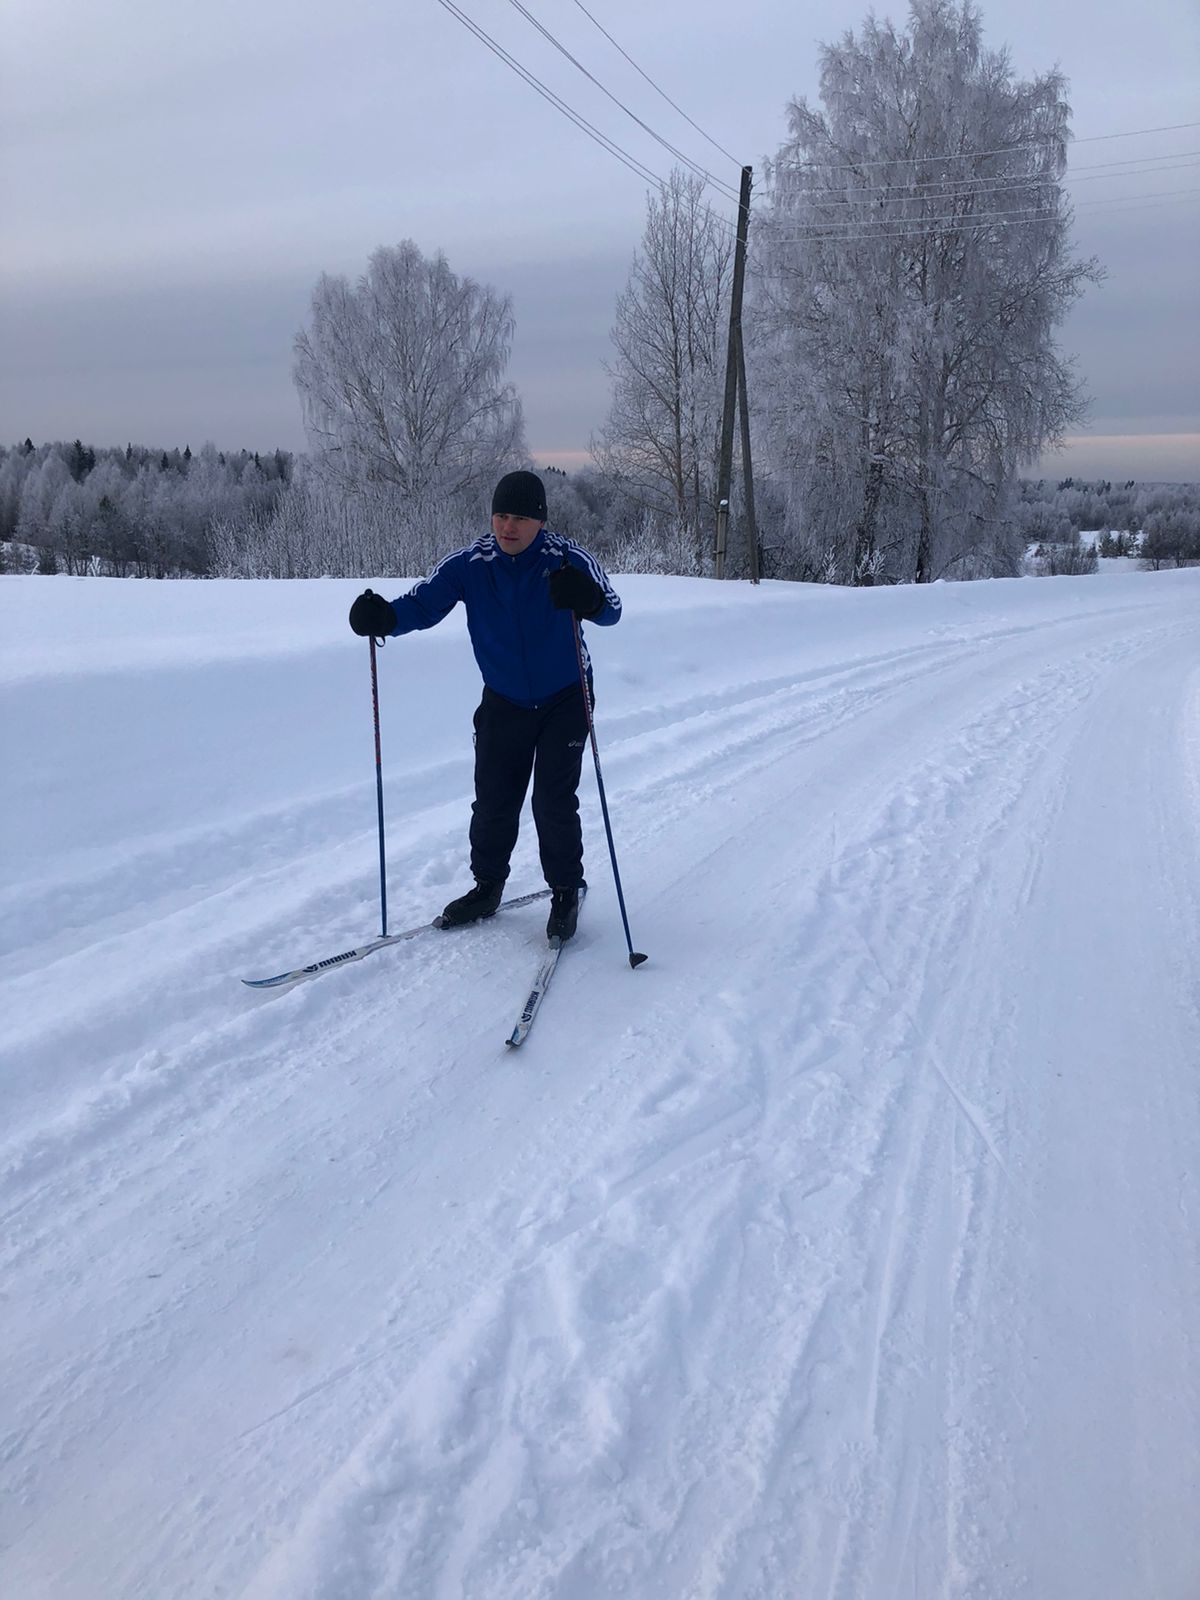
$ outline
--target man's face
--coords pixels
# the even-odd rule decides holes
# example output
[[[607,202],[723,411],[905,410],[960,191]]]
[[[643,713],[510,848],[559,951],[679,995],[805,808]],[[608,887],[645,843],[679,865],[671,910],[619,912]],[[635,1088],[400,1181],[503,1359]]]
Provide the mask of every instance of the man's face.
[[[544,524],[537,519],[509,514],[492,514],[492,530],[504,553],[517,555],[529,547]]]

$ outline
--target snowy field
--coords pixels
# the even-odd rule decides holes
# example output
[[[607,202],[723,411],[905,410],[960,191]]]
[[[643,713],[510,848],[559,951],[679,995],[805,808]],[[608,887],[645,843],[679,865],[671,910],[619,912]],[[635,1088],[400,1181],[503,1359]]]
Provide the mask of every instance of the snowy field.
[[[328,956],[379,932],[374,760],[367,648],[343,620],[357,582],[239,584],[0,578],[4,857],[0,1096],[0,1594],[18,1600],[1196,1600],[1200,1588],[1200,570],[864,591],[627,578],[622,625],[592,632],[601,749],[634,939],[651,961],[629,971],[588,760],[583,785],[591,894],[532,1037],[519,1054],[502,1046],[537,961],[544,906],[410,942],[281,994],[253,994],[237,980]],[[458,614],[433,633],[390,643],[380,656],[391,925],[422,923],[462,887],[476,674]],[[540,884],[528,822],[511,881],[514,893]]]

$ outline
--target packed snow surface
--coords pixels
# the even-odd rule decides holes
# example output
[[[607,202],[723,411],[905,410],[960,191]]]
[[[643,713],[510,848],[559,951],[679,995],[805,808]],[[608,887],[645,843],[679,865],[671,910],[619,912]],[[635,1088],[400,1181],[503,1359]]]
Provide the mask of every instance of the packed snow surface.
[[[1200,1209],[1200,570],[866,591],[628,578],[621,626],[592,633],[600,746],[634,941],[651,961],[629,970],[589,759],[583,789],[591,895],[528,1044],[504,1051],[543,944],[544,903],[397,945],[284,993],[254,993],[238,981],[333,955],[380,931],[369,650],[344,623],[356,584],[0,579],[4,853],[0,1098],[0,1593],[15,1600],[1000,1600],[1194,1600],[1200,1593]],[[390,643],[379,655],[391,927],[421,924],[464,887],[476,674],[459,613],[433,632]],[[540,884],[528,821],[510,881],[514,894]]]

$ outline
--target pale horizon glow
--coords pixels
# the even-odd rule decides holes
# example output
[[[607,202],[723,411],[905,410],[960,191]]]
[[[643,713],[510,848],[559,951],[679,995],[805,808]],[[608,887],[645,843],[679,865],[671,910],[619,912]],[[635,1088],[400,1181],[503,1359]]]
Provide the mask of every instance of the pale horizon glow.
[[[1065,438],[1061,451],[1044,455],[1037,470],[1024,473],[1026,477],[1071,475],[1085,478],[1134,479],[1142,481],[1200,481],[1200,433],[1129,434],[1082,434]]]

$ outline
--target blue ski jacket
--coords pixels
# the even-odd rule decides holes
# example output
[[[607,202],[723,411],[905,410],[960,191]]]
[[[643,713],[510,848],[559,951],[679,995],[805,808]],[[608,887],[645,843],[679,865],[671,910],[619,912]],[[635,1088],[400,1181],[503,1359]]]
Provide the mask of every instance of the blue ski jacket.
[[[398,621],[393,636],[435,626],[461,601],[465,604],[468,628],[475,656],[487,688],[520,707],[535,708],[580,679],[570,611],[556,609],[550,601],[548,576],[565,561],[586,571],[604,589],[605,605],[591,621],[602,626],[614,625],[621,617],[621,602],[602,567],[582,546],[567,537],[542,528],[527,549],[516,555],[506,555],[491,532],[443,559],[432,573],[392,603]],[[584,645],[584,664],[591,666]]]

